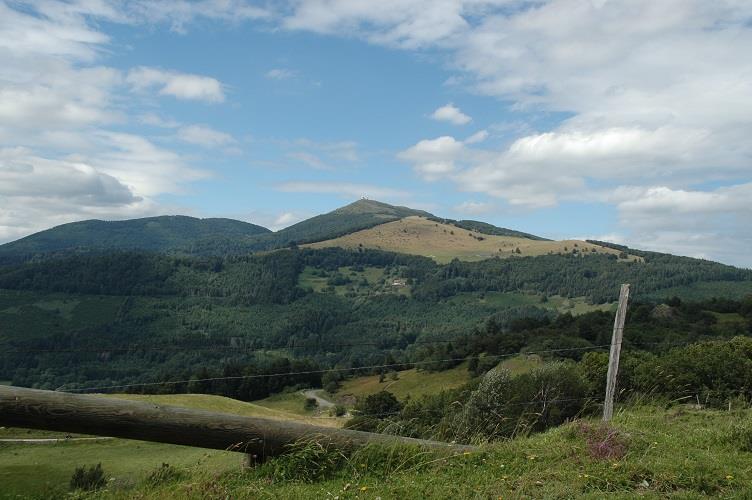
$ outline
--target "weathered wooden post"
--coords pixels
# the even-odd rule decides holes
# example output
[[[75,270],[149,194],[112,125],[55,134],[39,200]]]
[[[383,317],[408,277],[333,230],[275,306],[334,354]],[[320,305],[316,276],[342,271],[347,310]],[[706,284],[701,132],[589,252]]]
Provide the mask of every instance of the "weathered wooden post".
[[[608,421],[612,418],[614,401],[622,340],[630,288],[630,284],[622,284],[620,291],[619,301],[615,319],[610,350],[605,400],[604,404],[603,421]]]

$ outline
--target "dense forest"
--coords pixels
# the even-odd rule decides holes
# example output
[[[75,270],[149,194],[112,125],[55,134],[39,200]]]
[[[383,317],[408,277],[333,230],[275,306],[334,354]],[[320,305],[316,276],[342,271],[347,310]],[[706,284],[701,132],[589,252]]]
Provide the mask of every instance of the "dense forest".
[[[89,253],[0,267],[0,379],[27,386],[79,388],[198,378],[201,373],[223,373],[230,369],[251,374],[277,370],[278,364],[304,362],[321,369],[333,367],[352,368],[454,358],[482,358],[484,353],[567,346],[599,345],[609,333],[610,307],[622,282],[632,282],[635,300],[654,306],[676,295],[694,298],[725,296],[737,300],[752,291],[752,272],[701,260],[642,252],[643,262],[626,262],[607,256],[550,255],[441,265],[428,258],[373,250],[303,249],[293,248],[254,255],[218,257],[194,257],[135,252]],[[681,319],[693,311],[714,311],[713,307],[706,306],[672,307],[665,326],[645,308],[633,307],[631,319],[647,315],[650,323],[631,336],[633,342],[698,339],[717,334],[718,327],[707,314],[697,321]],[[724,326],[735,334],[746,334],[748,327],[742,320]],[[274,391],[285,385],[283,377],[268,387]],[[473,332],[485,328],[487,342]],[[521,331],[519,324],[532,321]]]

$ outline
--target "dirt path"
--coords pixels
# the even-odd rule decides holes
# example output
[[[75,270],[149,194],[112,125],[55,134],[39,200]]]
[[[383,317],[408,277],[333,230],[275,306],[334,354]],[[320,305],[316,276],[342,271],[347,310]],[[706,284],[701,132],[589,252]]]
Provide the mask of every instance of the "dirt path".
[[[335,406],[334,403],[324,398],[319,395],[320,390],[309,389],[301,392],[307,398],[311,398],[316,400],[320,408],[330,408]]]

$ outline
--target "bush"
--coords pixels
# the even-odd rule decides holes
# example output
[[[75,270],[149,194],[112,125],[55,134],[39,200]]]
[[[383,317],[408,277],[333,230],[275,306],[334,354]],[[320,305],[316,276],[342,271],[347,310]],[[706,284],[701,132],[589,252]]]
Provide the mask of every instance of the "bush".
[[[560,362],[543,365],[530,372],[512,377],[507,369],[495,368],[487,373],[476,390],[472,392],[458,421],[459,433],[464,435],[466,439],[489,439],[507,438],[522,433],[544,430],[574,417],[582,411],[586,402],[586,386],[573,364]]]
[[[307,411],[311,411],[315,410],[318,406],[318,401],[314,398],[307,397],[304,404],[304,409]]]
[[[344,427],[367,431],[377,431],[380,423],[384,419],[388,417],[396,417],[402,407],[402,405],[393,394],[387,391],[381,391],[363,398],[359,398],[355,406],[355,417],[346,423]]]
[[[86,466],[78,467],[76,468],[70,480],[69,486],[71,490],[80,490],[91,491],[100,489],[104,487],[106,483],[103,470],[100,462],[95,466],[90,466],[87,471]]]

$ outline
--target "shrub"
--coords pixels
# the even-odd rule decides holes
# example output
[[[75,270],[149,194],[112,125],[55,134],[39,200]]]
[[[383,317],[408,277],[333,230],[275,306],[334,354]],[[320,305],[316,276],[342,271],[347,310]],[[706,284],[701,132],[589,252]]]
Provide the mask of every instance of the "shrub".
[[[530,372],[512,377],[507,369],[495,368],[487,373],[476,390],[472,392],[461,416],[457,423],[459,434],[464,434],[466,439],[478,438],[485,439],[494,439],[511,437],[517,434],[543,430],[558,425],[580,413],[585,405],[586,387],[575,366],[569,363],[556,362],[542,366]]]
[[[318,406],[318,401],[314,398],[307,397],[304,404],[304,409],[307,411],[311,411],[316,409]]]
[[[100,462],[95,466],[90,466],[87,471],[86,466],[78,467],[76,468],[70,480],[69,486],[71,490],[82,490],[89,491],[101,489],[105,486],[106,482],[103,470]]]
[[[381,391],[363,398],[359,398],[354,409],[356,413],[355,417],[345,424],[345,427],[350,428],[367,431],[377,431],[381,420],[391,416],[396,416],[402,408],[401,404],[393,394],[387,391]]]

